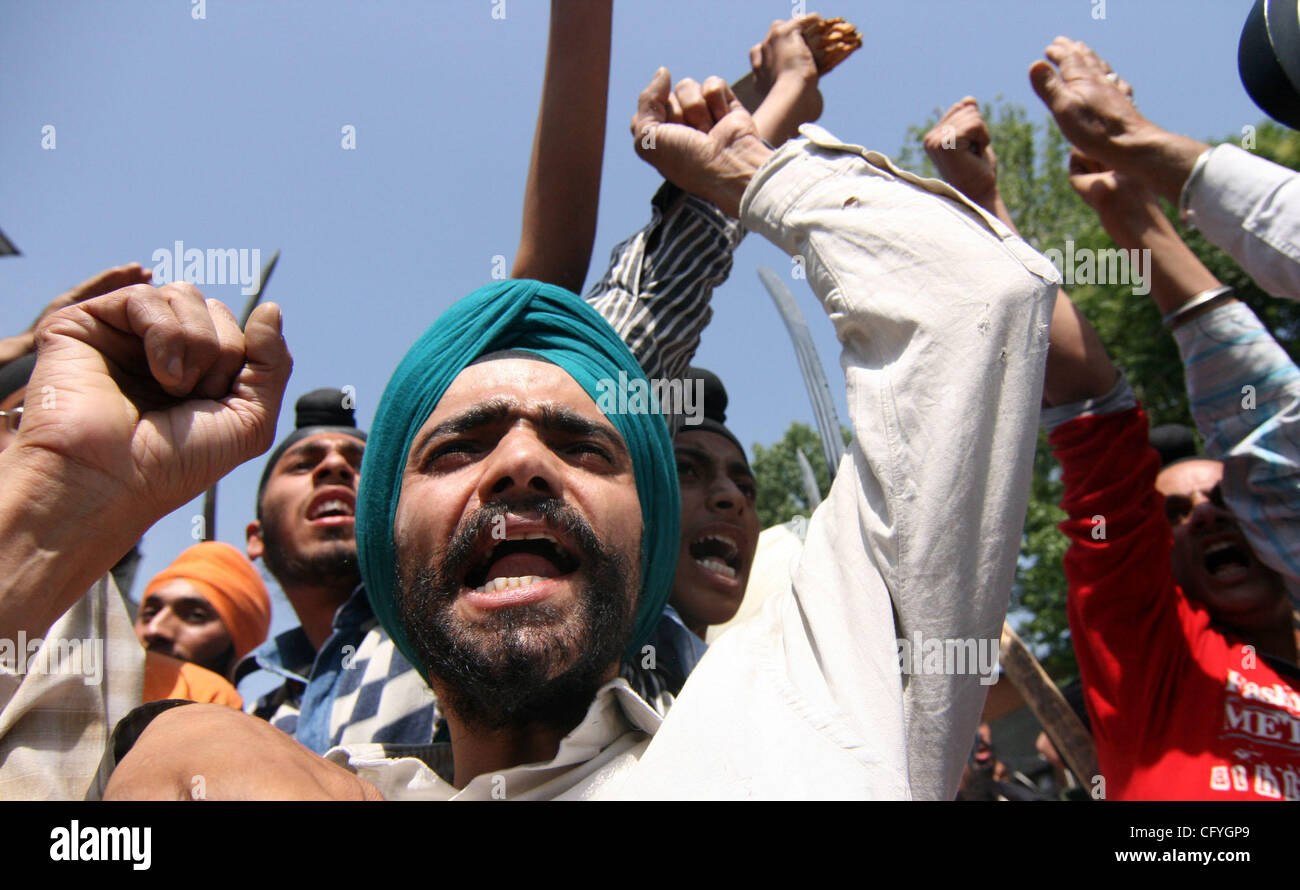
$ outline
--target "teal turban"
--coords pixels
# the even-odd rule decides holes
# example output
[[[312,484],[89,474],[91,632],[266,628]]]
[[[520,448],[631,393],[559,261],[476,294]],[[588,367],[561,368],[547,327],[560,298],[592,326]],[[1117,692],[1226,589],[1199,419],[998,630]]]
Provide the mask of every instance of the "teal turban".
[[[569,291],[539,282],[512,280],[485,286],[455,303],[433,323],[408,351],[389,380],[373,421],[363,461],[356,517],[356,529],[361,575],[375,614],[408,661],[422,669],[400,621],[396,603],[396,556],[393,527],[407,457],[416,435],[459,373],[480,356],[512,348],[537,354],[564,370],[599,404],[598,381],[645,380],[644,372],[621,338],[597,312]],[[653,631],[668,600],[676,567],[680,529],[680,499],[674,454],[666,422],[657,411],[607,414],[629,449],[642,513],[641,584],[634,633],[625,654],[631,659]]]

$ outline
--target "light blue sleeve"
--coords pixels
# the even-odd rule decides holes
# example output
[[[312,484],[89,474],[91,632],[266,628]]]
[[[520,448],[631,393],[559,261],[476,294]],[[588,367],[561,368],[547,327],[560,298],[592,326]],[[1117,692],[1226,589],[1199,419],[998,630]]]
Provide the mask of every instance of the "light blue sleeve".
[[[1246,304],[1232,301],[1179,327],[1173,332],[1183,359],[1192,414],[1206,444],[1207,457],[1224,462],[1223,495],[1259,558],[1286,578],[1295,603],[1300,576],[1300,370]]]

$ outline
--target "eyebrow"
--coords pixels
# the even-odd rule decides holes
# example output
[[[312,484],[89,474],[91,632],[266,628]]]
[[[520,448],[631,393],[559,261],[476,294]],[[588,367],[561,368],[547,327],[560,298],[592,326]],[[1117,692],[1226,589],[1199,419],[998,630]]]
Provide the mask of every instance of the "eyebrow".
[[[701,463],[716,466],[716,462],[708,452],[687,445],[679,445],[674,448],[679,456],[684,456]],[[725,468],[728,474],[744,476],[752,480],[755,478],[752,469],[742,462],[733,460],[726,464]]]
[[[523,409],[515,399],[495,396],[443,421],[419,436],[409,455],[416,456],[422,454],[431,442],[442,438],[469,433],[485,428],[503,425],[515,418],[527,419],[546,432],[599,439],[618,454],[625,457],[629,454],[625,442],[617,432],[582,415],[565,405],[550,402],[538,404],[532,412]]]
[[[326,452],[328,447],[318,442],[305,441],[292,447],[279,460],[308,457]],[[345,455],[352,456],[364,453],[364,446],[360,441],[353,440],[337,446]]]
[[[215,609],[205,597],[199,596],[184,596],[170,603],[173,607],[188,606],[199,606],[207,609],[215,613]],[[140,604],[140,610],[151,604],[158,605],[166,605],[157,594],[149,594]]]

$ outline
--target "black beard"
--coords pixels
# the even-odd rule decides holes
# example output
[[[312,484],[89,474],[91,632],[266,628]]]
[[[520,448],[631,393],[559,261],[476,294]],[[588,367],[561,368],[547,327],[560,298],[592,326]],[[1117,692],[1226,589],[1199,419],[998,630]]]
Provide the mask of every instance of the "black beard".
[[[361,582],[355,538],[351,532],[340,531],[340,537],[325,546],[319,546],[309,556],[293,553],[280,535],[279,517],[268,515],[262,523],[263,555],[268,571],[286,593],[294,589],[323,587],[352,590]]]
[[[446,708],[470,726],[490,730],[539,724],[567,731],[581,722],[612,666],[618,662],[634,627],[636,598],[629,595],[628,580],[632,576],[627,559],[606,547],[579,514],[559,499],[543,498],[523,503],[491,502],[463,521],[436,564],[416,569],[397,561],[397,605],[403,626],[431,684],[436,680]],[[496,517],[510,512],[543,518],[578,547],[585,582],[579,590],[579,613],[566,625],[561,611],[545,603],[510,608],[493,614],[486,624],[470,628],[458,623],[453,611],[481,535]]]

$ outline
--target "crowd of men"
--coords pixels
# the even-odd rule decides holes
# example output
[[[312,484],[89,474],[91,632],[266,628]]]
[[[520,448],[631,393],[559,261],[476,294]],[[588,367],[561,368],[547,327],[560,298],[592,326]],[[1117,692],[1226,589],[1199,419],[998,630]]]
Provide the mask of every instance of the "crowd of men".
[[[0,639],[43,641],[25,665],[0,664],[0,798],[191,799],[199,775],[207,799],[1015,798],[1000,774],[983,715],[988,687],[974,671],[907,671],[898,640],[999,640],[1016,571],[1038,430],[1046,427],[1065,482],[1069,626],[1080,669],[1078,707],[1091,732],[1100,776],[1069,776],[1050,739],[1039,745],[1058,778],[1109,799],[1300,799],[1300,672],[1293,612],[1300,589],[1300,372],[1250,309],[1200,263],[1162,211],[1163,197],[1277,298],[1300,299],[1297,174],[1229,145],[1212,147],[1162,129],[1137,112],[1127,85],[1085,45],[1059,37],[1028,73],[1073,150],[1070,182],[1120,248],[1151,250],[1151,294],[1179,348],[1204,452],[1158,450],[1130,385],[1046,258],[1021,239],[998,190],[996,151],[975,99],[958,101],[924,140],[942,181],[918,177],[819,128],[818,72],[797,20],[775,23],[750,56],[763,101],[750,115],[720,77],[676,82],[661,68],[640,95],[631,125],[635,151],[664,177],[646,226],[616,247],[603,277],[580,299],[594,238],[608,82],[611,3],[556,3],[514,277],[468,294],[432,322],[394,370],[369,430],[361,430],[343,392],[319,388],[298,399],[293,433],[272,442],[292,364],[277,305],[259,305],[242,330],[229,310],[185,282],[154,288],[138,264],[107,270],[51,303],[30,331],[0,342],[0,563]],[[853,440],[790,568],[755,614],[706,644],[707,629],[733,619],[750,584],[760,530],[755,477],[740,439],[727,427],[724,384],[692,363],[735,249],[749,232],[800,258],[840,341]],[[133,620],[114,572],[152,524],[270,446],[242,552],[215,541],[192,546],[146,585]],[[609,380],[678,381],[703,393],[703,419],[661,410],[602,410],[599,396]],[[269,640],[270,599],[256,562],[281,588],[299,624]],[[70,641],[99,647],[99,677],[54,669]],[[272,691],[245,703],[233,685],[260,671],[275,676]]]

